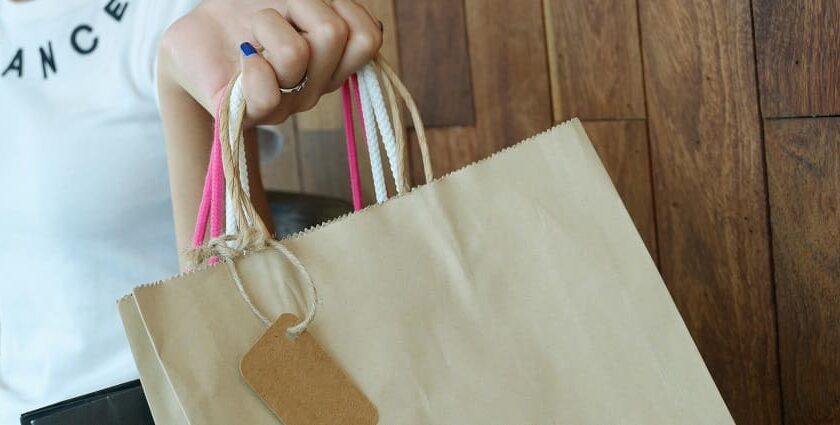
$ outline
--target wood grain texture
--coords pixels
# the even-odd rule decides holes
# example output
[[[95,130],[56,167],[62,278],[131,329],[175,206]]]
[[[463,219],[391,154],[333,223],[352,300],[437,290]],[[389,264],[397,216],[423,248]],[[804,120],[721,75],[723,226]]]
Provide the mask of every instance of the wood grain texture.
[[[484,158],[505,147],[516,143],[549,127],[552,121],[548,73],[545,57],[545,34],[542,22],[542,8],[540,2],[522,2],[512,8],[509,2],[499,0],[465,0],[465,7],[476,118],[475,127],[432,128],[428,135],[432,159],[436,175],[442,175]],[[415,143],[412,144],[413,181],[421,182],[420,162]],[[524,52],[523,48],[540,54],[500,54],[500,52]],[[433,62],[429,67],[439,66]]]
[[[630,121],[588,121],[583,123],[587,133],[610,176],[650,253],[654,260],[658,260],[653,203],[653,198],[646,123],[642,120]]]
[[[477,136],[481,143],[473,158],[482,158],[546,129],[552,122],[548,71],[545,56],[545,31],[541,21],[542,7],[538,1],[518,2],[514,7],[510,2],[501,0],[465,0],[466,13],[477,122]],[[537,52],[532,55],[525,52]]]
[[[402,75],[420,110],[427,127],[456,126],[472,126],[475,120],[465,19],[463,2],[448,0],[395,0],[395,7],[400,36],[399,41],[400,60],[402,67]]]
[[[645,117],[644,93],[636,0],[544,0],[549,61],[551,65],[552,95],[555,122],[575,117],[583,119],[620,119]]]
[[[792,1],[788,0],[754,0],[756,45],[761,94],[762,109],[765,117],[780,117],[840,114],[840,42],[840,2],[833,0]]]
[[[756,88],[750,6],[747,0],[672,1],[640,0],[640,9],[655,197],[661,272],[737,424],[777,424],[781,421],[776,331],[771,277],[766,192]]]
[[[430,128],[426,131],[434,176],[439,177],[477,161],[476,152],[481,151],[480,143],[477,137],[477,130],[473,127],[447,127],[445,128]],[[420,153],[415,132],[411,131],[410,136],[410,164],[412,172],[411,178],[414,185],[421,185],[425,182]]]
[[[782,389],[786,424],[808,425],[840,423],[840,156],[839,151],[840,119],[778,120],[768,121],[765,126],[774,256],[775,277],[777,292]]]

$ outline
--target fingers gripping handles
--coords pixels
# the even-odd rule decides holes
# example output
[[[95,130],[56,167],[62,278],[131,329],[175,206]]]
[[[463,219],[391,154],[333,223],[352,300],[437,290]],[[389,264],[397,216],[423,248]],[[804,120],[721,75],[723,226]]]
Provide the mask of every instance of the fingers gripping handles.
[[[393,120],[393,133],[383,135],[393,140],[393,147],[386,146],[386,153],[388,157],[398,193],[403,193],[409,190],[408,178],[405,165],[407,161],[407,137],[402,128],[400,101],[404,103],[410,114],[418,140],[426,182],[430,182],[434,179],[427,140],[420,115],[411,95],[392,69],[382,57],[378,57],[359,74],[360,91],[366,90],[374,103],[378,102],[373,85],[379,86],[379,80],[385,93],[384,99],[380,92],[378,98],[382,100],[379,113],[374,111],[369,115],[363,115],[366,121],[377,120],[377,127],[380,133],[389,133],[383,122]],[[228,209],[233,211],[226,218],[235,220],[234,229],[239,229],[239,233],[254,233],[261,239],[271,239],[267,227],[256,211],[248,193],[247,182],[247,171],[244,160],[245,150],[242,124],[246,109],[237,77],[230,83],[229,88],[221,101],[217,119],[219,139],[219,148],[227,195],[230,204]]]

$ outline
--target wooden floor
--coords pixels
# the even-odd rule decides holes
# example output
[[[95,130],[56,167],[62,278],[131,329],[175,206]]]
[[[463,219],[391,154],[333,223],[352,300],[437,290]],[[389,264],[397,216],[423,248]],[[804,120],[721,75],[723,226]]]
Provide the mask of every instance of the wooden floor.
[[[608,168],[659,268],[737,424],[840,424],[840,28],[840,1],[832,0],[459,0],[362,0],[386,24],[386,55],[400,70],[423,111],[429,130],[437,175],[461,167],[570,117],[580,117]],[[349,198],[339,99],[331,94],[318,107],[283,126],[289,144],[281,157],[263,169],[269,187]]]

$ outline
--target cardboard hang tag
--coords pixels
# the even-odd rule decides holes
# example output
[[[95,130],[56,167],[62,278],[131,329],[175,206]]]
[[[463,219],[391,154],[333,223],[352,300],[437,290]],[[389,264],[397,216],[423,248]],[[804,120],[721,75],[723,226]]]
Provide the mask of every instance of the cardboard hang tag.
[[[286,329],[298,323],[299,319],[291,314],[282,314],[242,358],[240,365],[241,373],[245,380],[275,415],[286,425],[356,424],[360,425],[377,424],[378,413],[374,405],[351,380],[341,367],[328,355],[309,332],[305,332],[295,339],[287,338]]]

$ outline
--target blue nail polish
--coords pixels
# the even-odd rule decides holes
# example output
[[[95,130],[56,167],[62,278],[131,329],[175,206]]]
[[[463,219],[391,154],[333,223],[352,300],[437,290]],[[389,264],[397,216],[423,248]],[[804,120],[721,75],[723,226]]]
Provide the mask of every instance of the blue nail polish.
[[[256,49],[254,47],[251,43],[247,42],[243,42],[240,46],[240,48],[244,56],[247,57],[257,53]]]

